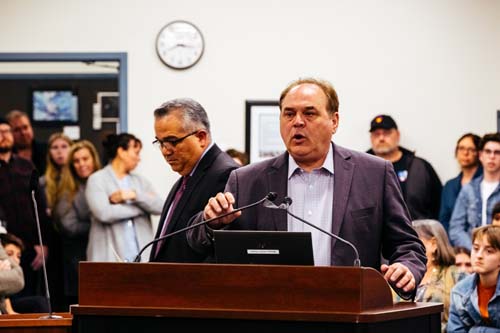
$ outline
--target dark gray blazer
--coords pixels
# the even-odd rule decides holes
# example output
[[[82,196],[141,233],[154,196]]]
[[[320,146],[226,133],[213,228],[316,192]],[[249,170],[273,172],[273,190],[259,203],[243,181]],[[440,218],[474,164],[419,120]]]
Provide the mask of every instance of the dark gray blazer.
[[[380,158],[347,149],[334,144],[334,183],[332,232],[353,243],[358,249],[362,266],[380,269],[381,253],[390,263],[399,262],[407,266],[413,274],[418,285],[426,270],[426,261],[425,250],[412,227],[408,211],[403,199],[400,187],[391,163]],[[279,204],[287,194],[288,152],[275,158],[240,168],[232,172],[225,189],[234,194],[236,200],[235,208],[257,201],[272,191],[278,194],[277,203]],[[242,216],[228,226],[232,229],[267,230],[287,230],[287,219],[285,211],[268,209],[261,205],[243,212]],[[188,232],[188,241],[193,248],[202,253],[212,254],[213,244],[207,234],[207,228],[197,228]],[[351,248],[332,239],[331,265],[352,266],[355,256]],[[201,212],[192,222],[201,222]]]

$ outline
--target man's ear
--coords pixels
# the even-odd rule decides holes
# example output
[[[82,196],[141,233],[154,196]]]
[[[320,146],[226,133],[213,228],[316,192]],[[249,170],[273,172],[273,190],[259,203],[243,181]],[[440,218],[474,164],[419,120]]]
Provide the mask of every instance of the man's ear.
[[[196,135],[198,138],[200,142],[201,147],[203,148],[207,147],[209,143],[208,134],[205,130],[200,130]]]
[[[335,134],[339,125],[339,113],[335,111],[331,117],[332,125],[332,134]]]

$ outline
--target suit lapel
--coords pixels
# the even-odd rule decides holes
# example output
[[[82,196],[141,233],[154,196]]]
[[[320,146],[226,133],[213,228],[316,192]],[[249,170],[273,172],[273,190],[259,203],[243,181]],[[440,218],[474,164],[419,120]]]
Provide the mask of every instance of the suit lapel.
[[[175,227],[180,217],[186,206],[191,200],[194,190],[198,187],[198,183],[202,180],[205,175],[207,171],[206,171],[212,164],[221,151],[215,143],[210,150],[205,154],[196,168],[194,173],[187,182],[185,190],[173,213],[172,219],[167,227],[167,234],[175,230]]]
[[[181,177],[180,179],[176,181],[176,182],[170,191],[165,202],[159,222],[155,237],[155,239],[159,238],[163,229],[163,226],[166,220],[168,210],[170,206],[181,183],[182,179]],[[156,253],[156,249],[158,245],[158,241],[157,243],[153,244],[150,254],[150,260],[154,260],[154,254]]]
[[[159,226],[156,234],[156,238],[160,236],[163,226],[167,217],[168,210],[171,205],[176,193],[177,192],[182,181],[182,178],[179,178],[174,184],[168,195],[163,208],[161,216],[159,222]]]
[[[342,225],[348,201],[353,176],[354,172],[355,164],[350,161],[351,154],[346,150],[334,144],[334,190],[333,209],[332,232],[333,234],[338,235]],[[332,241],[332,251],[335,244],[335,240]]]
[[[276,203],[280,204],[284,197],[287,196],[288,172],[288,152],[279,156],[270,167],[267,176],[267,182],[269,185],[268,191],[272,192],[276,192],[278,196],[276,200]],[[270,211],[275,228],[275,230],[286,231],[287,229],[287,223],[286,212],[279,210],[268,210]]]

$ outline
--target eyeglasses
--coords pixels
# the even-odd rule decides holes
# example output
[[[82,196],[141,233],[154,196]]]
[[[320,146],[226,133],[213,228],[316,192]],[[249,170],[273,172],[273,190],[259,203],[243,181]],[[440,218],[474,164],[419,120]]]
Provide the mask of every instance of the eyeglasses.
[[[156,146],[160,149],[174,149],[177,145],[190,136],[191,136],[198,133],[200,131],[198,130],[195,131],[190,133],[180,138],[170,137],[168,137],[164,139],[159,139],[157,138],[151,143]]]
[[[463,153],[475,153],[478,151],[475,148],[469,147],[458,146],[457,149],[458,152]]]
[[[487,155],[494,155],[496,157],[500,156],[500,150],[493,150],[487,149],[483,149],[482,152],[482,154]]]

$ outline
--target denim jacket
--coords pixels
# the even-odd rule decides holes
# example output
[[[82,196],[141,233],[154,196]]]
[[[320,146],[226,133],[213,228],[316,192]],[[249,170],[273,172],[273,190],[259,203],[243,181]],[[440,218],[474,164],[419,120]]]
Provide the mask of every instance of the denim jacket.
[[[448,333],[455,332],[471,332],[500,333],[500,273],[497,283],[496,291],[488,303],[489,323],[485,323],[481,317],[479,311],[477,287],[478,275],[474,273],[464,279],[455,285],[451,293],[451,301],[447,331]]]
[[[461,246],[470,250],[472,245],[471,235],[474,228],[481,226],[482,218],[482,202],[480,185],[483,180],[482,176],[472,180],[469,184],[465,185],[460,192],[456,202],[450,222],[449,231],[450,240],[454,246]],[[491,223],[491,216],[494,204],[500,201],[500,184],[487,199],[487,206],[486,210],[487,214],[487,220],[488,224]]]

